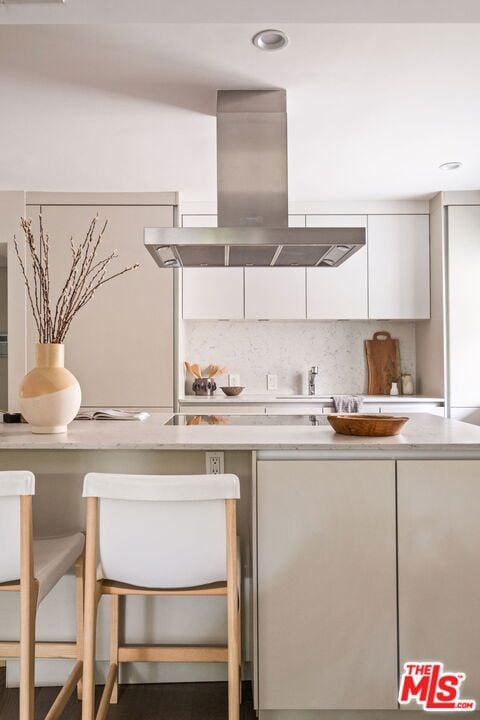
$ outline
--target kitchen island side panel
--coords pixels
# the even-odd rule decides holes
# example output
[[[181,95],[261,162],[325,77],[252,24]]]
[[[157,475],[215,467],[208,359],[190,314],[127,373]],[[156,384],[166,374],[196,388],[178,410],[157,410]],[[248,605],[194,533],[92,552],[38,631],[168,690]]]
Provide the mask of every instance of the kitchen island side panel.
[[[462,698],[473,699],[480,704],[480,581],[479,568],[480,546],[480,460],[410,460],[398,462],[398,549],[399,571],[399,648],[400,666],[411,660],[439,661],[444,663],[446,671],[467,673],[461,691]],[[414,702],[412,709],[419,709]]]
[[[258,659],[259,710],[300,710],[397,709],[396,547],[395,540],[395,461],[293,461],[258,461],[257,466]]]

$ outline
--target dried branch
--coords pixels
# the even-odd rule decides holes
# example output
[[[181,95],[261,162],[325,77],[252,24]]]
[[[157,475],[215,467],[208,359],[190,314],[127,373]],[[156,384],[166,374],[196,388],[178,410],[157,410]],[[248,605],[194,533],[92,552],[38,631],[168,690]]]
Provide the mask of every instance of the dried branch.
[[[32,281],[30,279],[14,236],[14,246],[24,279],[40,343],[63,343],[73,319],[81,309],[87,305],[101,286],[140,266],[136,264],[106,277],[108,265],[118,256],[117,250],[102,259],[97,259],[97,252],[101,245],[108,221],[106,221],[96,236],[95,231],[98,215],[93,218],[83,241],[76,247],[72,236],[70,239],[71,265],[52,311],[52,302],[50,276],[50,237],[44,230],[43,219],[40,215],[38,248],[32,229],[32,219],[21,218],[21,226],[23,230],[31,266]]]

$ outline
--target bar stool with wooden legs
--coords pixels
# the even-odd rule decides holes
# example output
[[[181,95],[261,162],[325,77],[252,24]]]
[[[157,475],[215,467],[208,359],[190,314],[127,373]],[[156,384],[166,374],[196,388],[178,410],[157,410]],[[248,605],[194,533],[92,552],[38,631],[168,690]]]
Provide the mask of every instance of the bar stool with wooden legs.
[[[83,495],[87,498],[87,522],[85,592],[84,682],[81,720],[95,720],[95,646],[97,605],[101,595],[111,595],[111,613],[110,665],[96,720],[104,720],[110,702],[117,702],[118,665],[123,662],[228,662],[229,720],[238,720],[240,700],[240,639],[239,588],[237,574],[236,502],[240,495],[238,478],[233,475],[169,476],[125,475],[89,473],[85,478]],[[225,596],[227,601],[228,633],[227,646],[171,646],[119,645],[119,603],[126,595],[142,595]]]
[[[72,658],[78,661],[46,716],[46,720],[54,720],[59,717],[76,686],[81,682],[83,643],[83,561],[84,535],[80,533],[58,538],[33,539],[32,520],[32,497],[35,492],[35,479],[33,473],[26,471],[2,471],[0,477],[0,592],[18,592],[20,596],[20,641],[0,641],[0,658],[20,658],[20,720],[34,720],[34,658]],[[77,642],[35,642],[35,619],[38,605],[74,564],[76,572]]]

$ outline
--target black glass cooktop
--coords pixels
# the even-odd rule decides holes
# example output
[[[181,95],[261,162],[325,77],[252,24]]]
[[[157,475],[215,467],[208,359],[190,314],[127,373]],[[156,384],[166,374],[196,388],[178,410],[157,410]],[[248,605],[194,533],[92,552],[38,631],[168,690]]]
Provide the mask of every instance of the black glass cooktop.
[[[251,415],[247,414],[239,415],[208,415],[176,414],[165,423],[166,425],[185,426],[217,425],[222,426],[228,425],[251,426],[309,426],[328,425],[327,415]]]

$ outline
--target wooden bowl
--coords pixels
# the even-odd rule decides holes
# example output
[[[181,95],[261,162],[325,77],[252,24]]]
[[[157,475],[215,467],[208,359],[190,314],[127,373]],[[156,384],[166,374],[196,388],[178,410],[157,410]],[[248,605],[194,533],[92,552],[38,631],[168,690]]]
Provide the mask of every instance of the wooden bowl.
[[[224,386],[226,387],[221,387],[221,388],[225,395],[230,396],[238,396],[243,391],[244,387],[242,386]]]
[[[398,435],[409,418],[400,416],[394,416],[383,414],[332,414],[327,417],[328,421],[336,433],[347,435],[370,437],[381,437]]]

